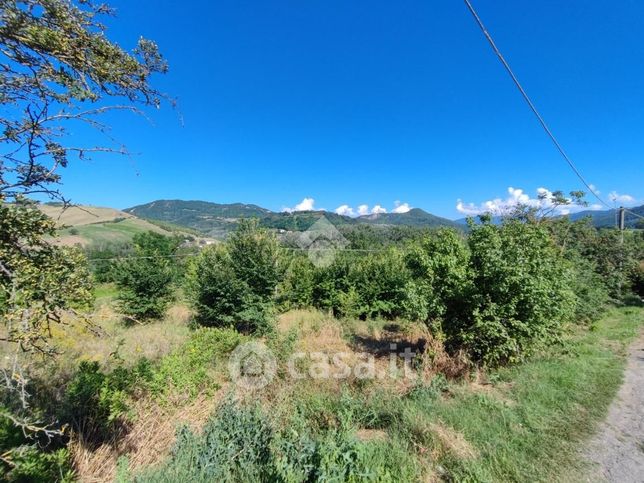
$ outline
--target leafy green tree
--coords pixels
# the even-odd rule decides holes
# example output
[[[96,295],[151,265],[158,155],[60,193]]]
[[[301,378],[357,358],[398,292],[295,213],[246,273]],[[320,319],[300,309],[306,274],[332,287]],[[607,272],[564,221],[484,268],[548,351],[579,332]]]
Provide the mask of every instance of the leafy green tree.
[[[278,288],[278,293],[277,297],[282,309],[286,310],[311,307],[314,305],[313,295],[315,286],[315,267],[308,257],[296,253],[290,260],[283,279]]]
[[[3,340],[18,344],[22,350],[54,354],[54,348],[48,343],[52,324],[60,323],[65,314],[88,305],[92,300],[91,291],[92,287],[84,256],[78,249],[52,246],[44,237],[55,235],[55,222],[33,207],[33,203],[21,202],[11,205],[0,205],[0,315],[5,326]]]
[[[272,330],[274,303],[276,288],[280,278],[280,251],[278,242],[274,235],[259,227],[256,221],[247,221],[243,220],[225,245],[207,247],[203,250],[189,269],[187,276],[187,292],[195,309],[197,320],[200,324],[210,326],[234,326],[239,330],[260,333],[265,333]]]
[[[165,313],[173,292],[173,287],[172,283],[176,275],[174,257],[180,240],[151,232],[136,234],[133,240],[134,246],[133,256],[118,264],[116,271],[117,275],[117,284],[120,290],[118,297],[119,305],[124,314],[136,320],[145,320],[161,318]]]
[[[61,181],[60,171],[74,159],[85,158],[96,152],[125,152],[124,148],[108,141],[103,145],[84,145],[72,137],[68,126],[82,124],[102,132],[109,130],[99,116],[114,110],[136,111],[135,105],[158,106],[163,96],[150,85],[151,75],[166,72],[167,67],[153,42],[142,39],[130,53],[109,40],[100,18],[113,12],[105,5],[86,0],[0,0],[0,147],[0,311],[3,326],[2,337],[26,352],[52,352],[47,344],[50,324],[61,322],[61,314],[89,300],[89,275],[82,256],[78,252],[51,245],[47,240],[55,234],[54,224],[25,199],[35,194],[68,203],[55,185]],[[20,395],[18,405],[24,410],[28,409],[25,379],[13,374],[8,392]],[[0,412],[27,431],[49,430],[28,423],[14,412],[13,416],[7,412]]]
[[[564,323],[573,318],[575,298],[570,288],[570,268],[555,245],[546,227],[540,224],[515,220],[506,221],[502,226],[492,225],[489,218],[483,218],[483,225],[471,226],[472,231],[469,237],[471,284],[463,299],[464,310],[455,310],[447,313],[444,328],[452,344],[463,345],[468,348],[474,358],[493,365],[518,361],[540,346],[557,341]]]
[[[461,234],[452,229],[442,229],[433,233],[427,234],[421,239],[411,245],[406,257],[406,263],[427,305],[427,311],[426,318],[437,321],[443,318],[448,311],[453,312],[457,311],[460,307],[469,282],[469,252]]]
[[[233,269],[239,279],[245,282],[251,289],[252,293],[263,299],[269,299],[274,296],[276,286],[280,279],[280,266],[279,262],[280,250],[278,241],[274,234],[265,229],[260,227],[258,219],[241,219],[238,227],[227,240],[227,244]]]

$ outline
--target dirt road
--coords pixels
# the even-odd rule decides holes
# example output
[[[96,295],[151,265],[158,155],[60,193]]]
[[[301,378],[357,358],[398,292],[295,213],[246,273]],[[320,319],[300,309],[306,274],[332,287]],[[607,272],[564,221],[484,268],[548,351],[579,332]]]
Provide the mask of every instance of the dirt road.
[[[610,408],[607,419],[602,424],[598,433],[592,440],[586,455],[593,464],[591,481],[603,481],[625,483],[635,482],[640,483],[644,482],[644,332],[642,332],[636,341],[630,347],[626,369],[624,377],[624,382]]]

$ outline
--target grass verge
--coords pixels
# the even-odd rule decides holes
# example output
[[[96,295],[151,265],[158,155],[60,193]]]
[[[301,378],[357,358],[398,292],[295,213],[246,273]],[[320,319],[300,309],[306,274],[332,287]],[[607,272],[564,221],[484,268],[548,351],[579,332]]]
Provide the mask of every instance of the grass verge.
[[[442,459],[439,470],[447,477],[460,481],[582,481],[588,470],[580,453],[580,445],[596,428],[598,422],[602,420],[622,381],[626,348],[642,327],[644,310],[626,308],[612,311],[589,331],[580,331],[562,348],[556,348],[522,365],[489,373],[488,379],[494,382],[486,389],[476,389],[476,384],[450,388],[453,397],[446,397],[432,407],[432,417],[440,420],[462,434],[477,451],[479,457],[462,459],[447,457]]]

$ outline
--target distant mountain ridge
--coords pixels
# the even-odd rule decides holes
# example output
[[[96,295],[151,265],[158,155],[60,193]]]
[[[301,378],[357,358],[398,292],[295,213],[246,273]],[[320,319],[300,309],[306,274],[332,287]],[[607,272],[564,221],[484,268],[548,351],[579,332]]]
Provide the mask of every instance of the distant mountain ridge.
[[[258,218],[263,226],[274,229],[289,231],[304,231],[323,216],[336,226],[353,225],[408,226],[425,228],[444,227],[464,228],[467,219],[451,220],[431,214],[419,208],[414,208],[404,213],[384,213],[364,215],[356,218],[325,211],[275,212],[257,205],[240,203],[224,204],[203,201],[169,200],[159,200],[122,210],[139,218],[165,222],[193,229],[216,238],[223,238],[236,227],[239,218]],[[569,215],[573,221],[589,216],[597,227],[606,227],[615,226],[617,210],[595,211],[588,210]],[[638,218],[627,213],[626,224],[630,228],[637,226]],[[629,210],[644,216],[644,205]],[[495,221],[500,222],[500,218],[495,217]]]
[[[420,227],[460,227],[453,221],[428,213],[421,209],[415,208],[405,213],[389,213],[365,215],[356,218],[323,211],[276,212],[251,204],[221,204],[202,201],[168,200],[159,200],[122,210],[140,218],[167,222],[191,228],[215,237],[220,237],[233,230],[239,218],[259,218],[262,225],[270,228],[291,231],[304,231],[324,215],[335,226],[364,224],[379,225],[402,225]]]
[[[592,220],[592,224],[598,228],[617,227],[618,209],[612,209],[610,210],[586,210],[562,216],[568,216],[573,221],[577,221],[588,217]],[[627,211],[625,214],[625,228],[635,228],[640,226],[641,219],[632,214],[632,212],[644,217],[644,205],[628,208],[631,213]],[[454,221],[461,226],[467,224],[467,218],[462,218]],[[495,215],[492,219],[493,223],[500,224],[503,218]]]

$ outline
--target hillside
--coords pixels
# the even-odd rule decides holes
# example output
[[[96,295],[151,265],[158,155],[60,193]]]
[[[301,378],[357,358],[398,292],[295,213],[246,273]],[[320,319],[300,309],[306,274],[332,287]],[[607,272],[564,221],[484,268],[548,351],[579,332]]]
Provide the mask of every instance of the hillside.
[[[230,204],[220,204],[201,201],[167,200],[159,200],[123,210],[129,214],[135,215],[140,218],[165,222],[192,229],[215,238],[222,238],[235,228],[237,220],[241,218],[263,217],[273,212],[255,205],[238,203]]]
[[[615,227],[617,223],[618,210],[616,209],[598,211],[594,210],[586,210],[568,215],[572,221],[577,221],[585,218],[590,217],[594,226],[600,228]],[[625,226],[628,228],[632,228],[639,227],[638,223],[639,223],[641,219],[627,212],[625,215]],[[638,214],[644,217],[644,205],[627,209]],[[462,218],[454,221],[460,225],[467,225],[467,218]],[[494,223],[499,223],[502,221],[502,217],[496,216],[493,219]]]
[[[590,217],[596,227],[613,227],[617,225],[618,209],[611,209],[613,210],[595,211],[587,210],[570,215],[571,220],[575,221],[586,217]],[[637,226],[639,218],[627,212],[625,214],[625,226],[628,228],[633,228]],[[644,205],[636,207],[630,208],[628,209],[644,217]]]
[[[359,223],[386,225],[402,225],[418,227],[460,227],[459,224],[451,220],[433,215],[419,208],[415,208],[405,213],[388,213],[367,215],[357,218]]]
[[[391,225],[421,227],[458,227],[458,224],[450,220],[433,215],[417,208],[405,213],[394,213],[370,215],[354,218],[324,211],[276,212],[251,204],[219,204],[200,201],[160,200],[123,210],[127,213],[145,219],[167,222],[197,230],[216,238],[222,238],[235,227],[237,220],[241,218],[258,218],[263,226],[274,229],[290,231],[304,231],[324,215],[335,226],[343,226],[363,224],[376,225]]]
[[[149,221],[144,220],[125,212],[111,208],[87,206],[73,206],[64,210],[60,204],[41,204],[39,209],[55,220],[60,228],[56,243],[66,245],[98,246],[102,245],[128,243],[138,233],[151,231],[168,236],[179,234],[192,235],[181,227],[161,226]]]

